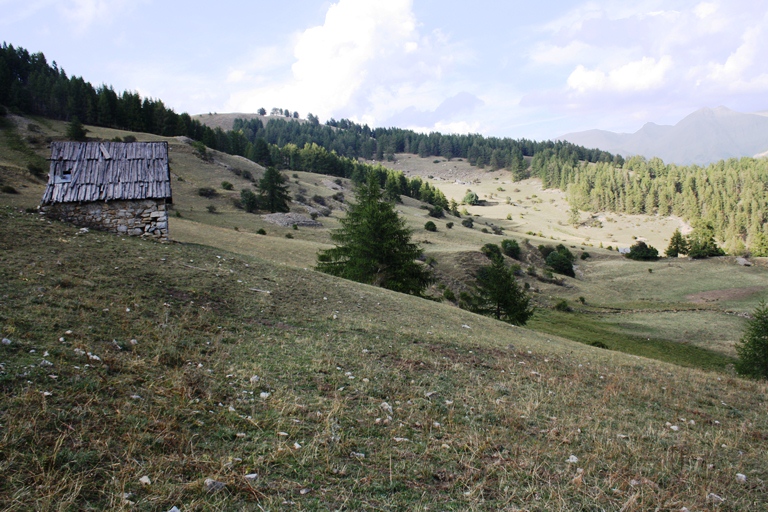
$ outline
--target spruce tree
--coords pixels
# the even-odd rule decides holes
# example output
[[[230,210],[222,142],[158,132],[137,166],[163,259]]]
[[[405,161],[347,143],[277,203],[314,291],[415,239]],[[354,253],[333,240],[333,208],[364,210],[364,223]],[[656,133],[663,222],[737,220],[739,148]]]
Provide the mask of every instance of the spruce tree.
[[[676,229],[671,238],[670,243],[668,247],[665,252],[667,257],[676,257],[679,255],[686,255],[689,250],[689,246],[688,241],[684,238],[679,229]]]
[[[416,260],[422,255],[422,249],[411,241],[411,232],[395,209],[393,204],[385,199],[376,176],[371,172],[366,182],[358,186],[356,194],[356,201],[350,205],[346,217],[340,220],[342,227],[330,235],[336,247],[318,252],[317,270],[336,276],[409,294],[420,295],[433,281],[431,270]]]
[[[736,365],[737,372],[748,377],[762,379],[768,379],[768,307],[765,302],[761,301],[754,311],[743,336],[736,348],[739,359]]]
[[[290,209],[288,205],[290,198],[287,185],[285,185],[287,178],[274,167],[268,167],[263,176],[259,181],[258,186],[261,197],[260,203],[262,207],[273,213],[278,212],[288,212]]]
[[[491,257],[491,264],[480,268],[476,274],[475,293],[465,296],[464,307],[474,312],[488,316],[516,325],[525,325],[528,319],[532,316],[534,311],[530,304],[530,299],[516,282],[513,269],[506,266],[502,257]]]

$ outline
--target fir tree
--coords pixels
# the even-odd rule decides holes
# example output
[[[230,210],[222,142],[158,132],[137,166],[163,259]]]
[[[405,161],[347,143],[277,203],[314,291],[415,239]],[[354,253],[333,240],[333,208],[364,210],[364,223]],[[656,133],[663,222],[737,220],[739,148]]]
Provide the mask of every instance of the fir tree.
[[[420,295],[433,281],[430,269],[416,261],[422,254],[422,249],[411,241],[411,232],[395,209],[393,203],[386,201],[376,176],[371,172],[366,182],[360,185],[356,193],[356,202],[350,205],[346,217],[340,220],[342,227],[330,235],[337,247],[318,252],[317,270],[355,281],[374,285],[404,293]]]
[[[665,252],[667,257],[676,257],[679,255],[686,255],[689,250],[689,246],[688,241],[684,238],[679,229],[676,229],[671,238],[670,243],[668,247]]]

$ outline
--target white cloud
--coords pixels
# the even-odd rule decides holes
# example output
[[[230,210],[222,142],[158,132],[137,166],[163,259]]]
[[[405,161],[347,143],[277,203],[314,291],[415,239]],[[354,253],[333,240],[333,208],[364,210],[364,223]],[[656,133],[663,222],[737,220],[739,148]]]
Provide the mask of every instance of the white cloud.
[[[673,59],[669,56],[663,56],[658,61],[654,58],[644,57],[638,61],[631,62],[611,70],[607,73],[597,69],[591,71],[580,65],[571,73],[567,80],[568,87],[581,93],[595,91],[643,91],[659,87],[664,85],[667,72],[673,67]]]
[[[303,30],[293,41],[291,76],[275,79],[261,74],[268,84],[234,92],[231,96],[228,107],[236,111],[251,111],[260,107],[287,106],[304,114],[311,111],[322,118],[342,116],[373,123],[387,117],[392,112],[415,105],[435,106],[449,94],[442,92],[439,81],[447,66],[467,57],[460,48],[451,48],[445,35],[437,31],[423,36],[412,9],[412,0],[340,0],[329,7],[323,24]],[[243,79],[243,74],[232,72],[231,78]]]

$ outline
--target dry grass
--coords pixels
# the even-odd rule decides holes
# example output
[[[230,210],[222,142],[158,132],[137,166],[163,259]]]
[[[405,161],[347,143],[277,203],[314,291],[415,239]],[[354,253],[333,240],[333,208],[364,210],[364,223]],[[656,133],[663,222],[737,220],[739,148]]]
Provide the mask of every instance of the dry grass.
[[[76,228],[3,209],[0,221],[0,328],[12,344],[0,346],[0,422],[2,426],[0,502],[4,510],[167,510],[175,505],[184,510],[340,509],[477,510],[680,510],[757,510],[768,507],[764,455],[768,448],[767,385],[597,349],[507,325],[444,305],[336,279],[312,271],[194,245],[162,245],[97,233],[76,236]],[[207,477],[227,484],[225,490],[211,495],[203,487]],[[726,500],[717,506],[711,492]],[[138,481],[148,475],[150,486]]]

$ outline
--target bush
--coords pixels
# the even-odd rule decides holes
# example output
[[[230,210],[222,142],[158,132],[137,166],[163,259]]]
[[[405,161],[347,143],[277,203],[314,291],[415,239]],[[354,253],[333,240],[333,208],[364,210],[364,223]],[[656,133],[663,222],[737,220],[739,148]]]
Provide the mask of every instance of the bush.
[[[550,245],[546,245],[546,246],[542,244],[538,246],[538,249],[541,254],[545,259],[553,252],[555,252],[555,248],[554,247]]]
[[[0,187],[0,192],[1,192],[9,194],[19,194],[19,192],[13,187],[9,185],[2,185],[4,186]]]
[[[571,277],[575,277],[575,273],[573,269],[573,265],[572,254],[566,249],[562,251],[555,250],[549,253],[546,258],[546,262],[553,272]]]
[[[738,361],[736,367],[739,374],[752,378],[763,379],[768,379],[768,307],[764,301],[760,301],[748,323],[743,336],[736,346]]]
[[[338,192],[331,196],[335,201],[343,203],[345,199],[344,196],[343,192]]]
[[[437,228],[434,222],[432,221],[427,221],[424,226],[424,228],[428,231],[432,232],[436,232],[437,230]]]
[[[263,228],[259,228],[256,233],[260,235],[265,235],[267,234],[265,230]]]
[[[446,224],[446,228],[451,230],[454,225],[454,223],[452,222],[447,222]]]
[[[587,252],[582,252],[581,256],[580,254],[580,259],[583,260],[585,260],[591,257],[591,255]]]
[[[258,198],[254,192],[248,189],[241,190],[240,202],[243,209],[248,212],[252,213],[258,210],[259,206]]]
[[[214,188],[208,187],[202,187],[198,189],[198,195],[202,197],[209,198],[209,199],[214,197],[218,195],[218,194]]]
[[[479,199],[478,195],[474,192],[470,190],[467,190],[467,192],[463,199],[463,203],[471,205],[475,205],[479,203]]]
[[[472,218],[470,217],[466,218],[461,221],[462,226],[469,228],[473,228],[474,222]]]
[[[518,259],[519,261],[521,251],[520,247],[517,241],[512,239],[506,239],[501,242],[501,248],[504,254],[514,259]]]
[[[222,189],[227,190],[229,191],[234,189],[234,188],[233,184],[227,181],[223,181],[221,184]]]
[[[206,208],[208,212],[213,214],[217,212],[217,209],[215,205],[208,205]]]
[[[434,206],[428,208],[429,212],[429,216],[436,218],[443,218],[444,216],[444,211],[442,207],[440,206]]]
[[[313,195],[312,200],[315,203],[324,206],[326,205],[326,200],[323,196],[317,195]]]
[[[255,180],[252,173],[251,172],[247,170],[243,170],[242,173],[242,178],[243,178],[249,181],[254,182]]]
[[[642,241],[638,241],[637,243],[631,246],[629,252],[625,256],[630,259],[638,261],[654,261],[659,259],[658,250],[651,246],[646,244]]]
[[[450,288],[446,288],[443,293],[443,297],[447,300],[452,302],[456,302],[456,297],[454,293]]]
[[[493,260],[498,259],[502,259],[502,254],[501,250],[498,245],[491,243],[487,243],[481,247],[481,252],[486,255],[489,259]]]
[[[132,143],[137,141],[136,137],[133,135],[129,135],[131,134],[124,136],[122,140],[126,143]]]
[[[570,306],[569,306],[567,301],[565,299],[561,299],[555,303],[554,308],[555,310],[563,312],[570,312],[571,310]]]
[[[199,141],[192,141],[191,145],[195,152],[197,156],[203,160],[208,160],[209,158],[206,145]]]

